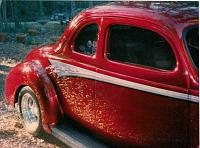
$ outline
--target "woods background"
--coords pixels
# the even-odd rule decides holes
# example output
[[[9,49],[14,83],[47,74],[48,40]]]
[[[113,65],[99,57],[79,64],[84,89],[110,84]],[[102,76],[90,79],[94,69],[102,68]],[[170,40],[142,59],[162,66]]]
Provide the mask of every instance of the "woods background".
[[[15,29],[20,29],[21,25],[20,27],[21,22],[43,21],[48,20],[49,20],[51,16],[55,13],[62,13],[66,14],[67,17],[73,17],[77,11],[78,10],[82,10],[92,6],[97,5],[104,3],[106,3],[106,1],[40,1],[32,1],[6,0],[2,0],[2,2],[0,10],[0,31],[15,31]],[[14,22],[14,28],[10,23],[10,22]],[[11,29],[15,28],[14,29],[14,30]]]

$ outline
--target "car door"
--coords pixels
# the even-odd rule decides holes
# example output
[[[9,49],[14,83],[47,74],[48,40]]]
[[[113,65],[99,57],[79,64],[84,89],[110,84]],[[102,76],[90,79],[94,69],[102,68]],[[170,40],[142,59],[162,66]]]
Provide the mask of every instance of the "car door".
[[[185,59],[189,59],[187,61],[188,65],[188,69],[190,77],[189,95],[189,99],[192,100],[196,100],[196,102],[192,103],[190,103],[190,135],[191,143],[191,147],[198,147],[199,143],[199,103],[198,105],[199,99],[199,28],[197,24],[193,25],[191,25],[185,28],[182,35],[181,41],[183,41],[183,48],[185,48],[186,52]]]
[[[75,28],[72,28],[71,33],[67,40],[62,54],[56,56],[54,55],[50,61],[53,71],[56,75],[54,79],[54,82],[56,86],[57,91],[60,96],[60,99],[63,111],[66,115],[71,117],[75,120],[87,126],[91,126],[93,124],[95,115],[94,105],[95,89],[95,75],[93,74],[96,70],[95,65],[95,56],[97,47],[98,39],[98,33],[99,27],[97,18],[96,20],[86,19],[88,20],[82,20],[75,25],[74,24]]]
[[[190,129],[190,133],[191,147],[197,147],[199,144],[199,103],[195,102],[196,103],[190,103],[190,115],[189,113],[190,121],[189,127]],[[195,85],[194,82],[195,84],[194,80],[191,84],[192,87],[189,90],[189,99],[192,100],[199,100],[199,83],[197,86],[197,82]]]
[[[111,17],[108,19],[104,18],[102,30],[103,30],[105,38],[105,43],[102,51],[100,63],[98,66],[96,79],[97,79],[95,90],[96,90],[95,104],[96,112],[96,125],[106,136],[124,140],[124,144],[132,143],[138,145],[152,145],[162,144],[162,147],[176,146],[187,147],[189,137],[188,128],[189,120],[188,116],[189,114],[188,87],[185,74],[186,71],[180,59],[179,54],[176,49],[177,48],[173,41],[168,34],[170,34],[167,29],[163,30],[161,26],[157,26],[146,21],[137,20],[125,18],[117,18]]]

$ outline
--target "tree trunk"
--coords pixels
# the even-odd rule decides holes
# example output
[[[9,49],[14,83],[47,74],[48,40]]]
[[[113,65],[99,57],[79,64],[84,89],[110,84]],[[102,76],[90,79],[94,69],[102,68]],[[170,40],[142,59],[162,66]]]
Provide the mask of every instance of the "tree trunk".
[[[93,7],[93,1],[89,1],[89,7]]]
[[[75,15],[75,12],[76,8],[75,1],[71,1],[71,17],[72,19]]]
[[[2,11],[3,23],[3,27],[4,25],[3,29],[7,30],[7,20],[6,7],[6,0],[3,0],[2,3]]]
[[[17,1],[13,1],[14,5],[12,5],[13,7],[13,12],[15,25],[15,28],[19,28],[20,27],[20,23],[18,13],[17,5]]]
[[[2,7],[1,3],[2,5],[2,0],[0,0],[0,32],[4,31],[3,30],[3,25],[2,12]]]
[[[40,16],[43,17],[44,17],[44,10],[43,5],[43,1],[40,0],[39,2],[40,12]]]

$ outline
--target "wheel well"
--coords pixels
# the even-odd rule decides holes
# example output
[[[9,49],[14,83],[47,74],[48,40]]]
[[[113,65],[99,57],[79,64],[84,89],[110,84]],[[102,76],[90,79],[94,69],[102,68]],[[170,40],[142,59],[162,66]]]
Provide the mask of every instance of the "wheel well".
[[[14,102],[14,106],[17,102],[18,104],[18,99],[19,93],[23,87],[28,86],[26,85],[22,85],[18,87],[16,91],[14,99],[15,99]]]

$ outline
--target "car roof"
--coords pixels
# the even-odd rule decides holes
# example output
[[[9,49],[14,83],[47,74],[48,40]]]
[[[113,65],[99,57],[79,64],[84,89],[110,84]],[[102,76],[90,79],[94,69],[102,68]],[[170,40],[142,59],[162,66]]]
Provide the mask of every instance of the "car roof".
[[[155,1],[151,2],[145,1],[139,2],[135,2],[131,1],[133,2],[115,2],[100,6],[97,6],[93,8],[89,9],[82,13],[81,13],[83,17],[88,16],[106,16],[125,17],[134,18],[151,21],[152,22],[170,27],[177,24],[198,24],[198,14],[199,12],[198,3],[193,2],[157,2]]]

